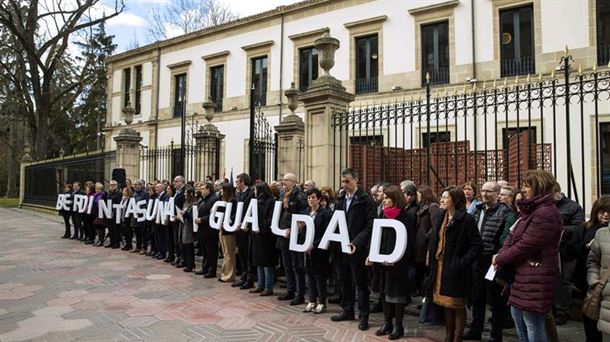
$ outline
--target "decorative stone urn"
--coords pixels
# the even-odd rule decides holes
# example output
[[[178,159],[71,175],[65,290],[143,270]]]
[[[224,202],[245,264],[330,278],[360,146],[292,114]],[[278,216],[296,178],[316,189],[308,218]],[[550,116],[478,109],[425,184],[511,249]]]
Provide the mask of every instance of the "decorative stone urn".
[[[330,76],[329,70],[334,66],[335,62],[334,56],[336,51],[340,46],[339,40],[330,36],[330,31],[327,27],[323,36],[319,38],[314,41],[314,46],[317,50],[319,54],[319,64],[323,70],[323,76]]]

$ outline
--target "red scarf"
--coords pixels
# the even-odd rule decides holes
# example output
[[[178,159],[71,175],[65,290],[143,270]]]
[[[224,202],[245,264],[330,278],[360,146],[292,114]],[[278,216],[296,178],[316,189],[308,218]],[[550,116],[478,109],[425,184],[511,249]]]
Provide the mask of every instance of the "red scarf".
[[[400,208],[396,207],[393,207],[389,208],[384,208],[383,211],[385,217],[390,219],[394,219],[400,214],[401,210]]]

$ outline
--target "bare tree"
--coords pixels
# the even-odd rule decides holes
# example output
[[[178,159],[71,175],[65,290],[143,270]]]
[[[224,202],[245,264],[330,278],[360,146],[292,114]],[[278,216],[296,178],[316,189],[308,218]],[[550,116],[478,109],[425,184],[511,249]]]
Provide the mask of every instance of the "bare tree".
[[[53,122],[52,111],[70,107],[84,86],[93,76],[86,71],[88,67],[69,64],[69,54],[67,50],[75,34],[82,30],[99,24],[121,13],[124,8],[123,0],[115,0],[112,8],[102,7],[101,0],[73,0],[68,2],[51,0],[32,0],[28,1],[16,0],[1,0],[0,5],[0,27],[15,39],[0,40],[0,47],[10,51],[10,57],[0,60],[0,67],[3,77],[7,77],[14,88],[18,103],[23,109],[19,115],[23,115],[27,126],[28,138],[33,146],[33,154],[38,159],[46,158],[48,149],[49,128]],[[72,73],[74,78],[67,82],[58,83],[56,79],[64,72]]]
[[[219,25],[236,19],[239,17],[232,12],[229,6],[224,5],[218,0],[177,0],[162,8],[154,7],[152,10],[148,20],[148,34],[152,41],[158,41],[170,38],[179,35],[185,34],[209,27]]]

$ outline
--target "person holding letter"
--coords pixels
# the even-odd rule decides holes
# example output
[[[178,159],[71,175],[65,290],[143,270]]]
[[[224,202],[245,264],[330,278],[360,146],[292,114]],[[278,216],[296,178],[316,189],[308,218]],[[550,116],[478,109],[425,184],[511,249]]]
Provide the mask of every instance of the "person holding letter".
[[[219,237],[223,254],[223,261],[222,263],[219,281],[222,282],[233,282],[235,278],[236,256],[236,240],[235,233],[226,231],[221,221],[221,228],[219,233]],[[235,210],[237,203],[234,187],[229,183],[224,183],[222,187],[222,200],[228,203],[232,203],[233,208],[230,213],[226,213],[226,207],[222,207],[217,210],[220,212],[225,212],[225,214],[230,214],[230,221],[235,222]]]
[[[476,222],[472,216],[466,212],[466,198],[463,190],[458,187],[451,187],[443,191],[440,203],[443,210],[440,216],[436,218],[431,235],[429,254],[429,260],[431,267],[431,280],[428,285],[426,297],[433,298],[434,303],[444,308],[445,326],[446,331],[445,342],[461,342],[466,319],[466,298],[469,293],[468,284],[469,274],[472,265],[477,259],[482,249],[482,240],[477,227]]]
[[[193,205],[195,202],[195,191],[193,187],[189,185],[185,185],[185,201],[182,209],[178,214],[180,229],[180,241],[182,248],[185,268],[182,270],[185,272],[192,272],[195,267],[195,259],[194,246],[195,238],[193,226]]]
[[[344,211],[346,216],[351,254],[342,254],[339,243],[333,243],[333,255],[337,260],[337,267],[338,283],[342,294],[341,301],[342,313],[331,317],[332,321],[355,320],[355,285],[358,292],[359,330],[368,330],[368,317],[370,312],[367,270],[365,265],[373,223],[376,215],[376,204],[367,192],[358,186],[358,174],[354,168],[346,168],[341,173],[341,182],[344,191],[337,200],[335,206],[335,211]]]
[[[332,214],[329,208],[321,207],[320,203],[322,198],[322,194],[320,190],[315,187],[307,191],[307,199],[309,206],[305,209],[303,213],[312,217],[315,231],[313,245],[306,254],[306,275],[309,292],[309,302],[303,312],[312,312],[318,314],[326,312],[327,308],[327,281],[329,274],[330,267],[328,250],[317,248],[323,236]]]
[[[259,231],[252,231],[252,263],[257,267],[258,279],[257,287],[249,292],[252,293],[259,293],[259,296],[272,296],[275,279],[275,268],[278,262],[277,248],[275,248],[276,242],[276,237],[271,231],[271,220],[274,208],[274,198],[268,185],[265,182],[256,184],[255,189],[257,204],[257,208]]]
[[[210,227],[209,220],[211,209],[218,199],[214,191],[214,187],[212,183],[203,183],[200,187],[200,191],[202,195],[202,199],[198,207],[198,216],[197,223],[199,227],[197,234],[200,235],[203,241],[204,257],[205,260],[200,271],[195,273],[201,275],[205,278],[215,278],[217,269],[219,236],[218,231]]]
[[[63,217],[65,228],[65,234],[60,238],[65,239],[71,238],[71,234],[70,217],[72,213],[68,210],[60,209],[58,214]],[[64,194],[66,203],[70,202],[67,208],[71,209],[72,207],[73,196],[72,195],[72,184],[64,184]],[[77,232],[76,225],[74,225],[74,235],[75,237]]]
[[[399,260],[393,263],[383,262],[380,266],[380,274],[381,288],[383,295],[383,301],[384,323],[381,328],[376,331],[377,336],[389,335],[390,340],[400,339],[404,336],[403,319],[405,306],[411,302],[411,295],[412,285],[409,279],[409,270],[414,264],[415,226],[414,217],[409,214],[406,201],[400,188],[394,185],[384,187],[382,203],[383,205],[382,218],[396,220],[403,224],[407,231],[407,244],[405,252]],[[391,228],[382,229],[380,249],[380,254],[389,254],[394,252],[397,242],[397,235],[395,230]],[[367,264],[372,264],[367,257]]]

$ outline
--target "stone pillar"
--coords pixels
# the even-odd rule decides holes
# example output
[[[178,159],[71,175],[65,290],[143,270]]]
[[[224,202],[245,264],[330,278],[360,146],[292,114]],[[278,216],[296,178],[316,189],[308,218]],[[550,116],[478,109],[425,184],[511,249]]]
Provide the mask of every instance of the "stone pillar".
[[[304,124],[301,118],[293,113],[298,105],[297,99],[298,95],[298,91],[295,87],[295,83],[291,82],[291,88],[285,91],[285,94],[288,99],[288,107],[291,111],[291,114],[283,118],[280,124],[274,127],[277,133],[278,145],[277,149],[278,157],[278,178],[282,178],[287,173],[292,173],[296,174],[299,181],[305,181],[300,177],[304,177],[305,161],[301,153],[302,146],[300,146],[304,138]]]
[[[222,146],[225,135],[220,133],[219,129],[211,123],[214,117],[214,111],[215,105],[208,96],[208,100],[202,104],[205,117],[208,123],[200,127],[198,131],[193,136],[196,142],[196,168],[195,175],[198,180],[203,181],[206,176],[211,176],[213,180],[220,179],[223,166],[222,155],[224,155]]]
[[[140,178],[140,143],[143,139],[138,132],[130,128],[124,128],[114,139],[116,143],[116,156],[117,168],[124,168],[126,172],[126,178],[133,180]],[[135,110],[133,108],[129,102],[128,105],[123,108],[124,119],[127,125],[132,123]]]
[[[23,203],[25,195],[26,181],[26,176],[25,167],[34,161],[33,160],[30,154],[31,150],[30,145],[26,142],[24,149],[24,154],[21,159],[20,164],[20,176],[19,199],[19,205],[21,206]]]
[[[333,186],[333,180],[338,179],[338,167],[347,166],[347,159],[345,155],[345,145],[341,155],[339,141],[348,142],[347,136],[348,132],[344,131],[340,137],[333,126],[333,115],[347,112],[349,103],[356,99],[353,94],[346,92],[340,81],[329,74],[329,70],[334,66],[334,53],[339,47],[339,41],[329,35],[328,29],[323,37],[316,40],[314,45],[319,52],[319,63],[325,73],[312,82],[307,92],[301,94],[299,99],[304,103],[305,111],[305,163],[306,167],[305,178],[314,180],[320,186]],[[339,159],[343,153],[343,161]]]
[[[133,181],[140,177],[140,143],[143,138],[134,129],[126,128],[120,132],[118,136],[114,137],[114,141],[116,142],[116,162],[118,168],[124,168],[126,172],[126,177]]]
[[[196,142],[196,169],[195,174],[198,180],[200,181],[204,180],[206,176],[211,176],[215,180],[221,178],[220,169],[220,165],[222,141],[226,135],[220,133],[219,129],[214,124],[209,123],[200,127],[197,133],[193,134]]]

